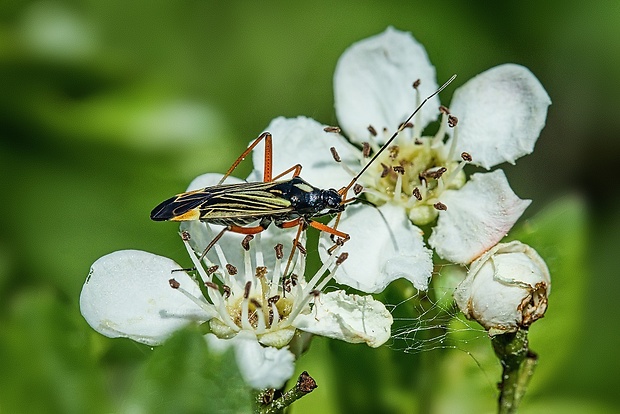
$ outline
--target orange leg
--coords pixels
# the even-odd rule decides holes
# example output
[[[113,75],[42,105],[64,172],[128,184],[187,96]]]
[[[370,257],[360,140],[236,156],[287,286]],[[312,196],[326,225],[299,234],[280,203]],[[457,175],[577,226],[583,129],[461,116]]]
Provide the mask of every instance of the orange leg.
[[[218,183],[218,185],[222,184],[224,181],[245,158],[264,138],[265,141],[265,152],[264,175],[263,182],[268,182],[272,181],[272,135],[268,132],[264,132],[253,142],[248,147],[236,160]]]
[[[222,229],[211,241],[207,246],[199,258],[200,261],[205,257],[210,250],[219,240],[223,236],[225,232],[230,231],[235,233],[244,234],[256,234],[261,232],[265,230],[265,227],[261,226],[248,227],[234,226],[227,226]]]
[[[273,177],[273,180],[276,180],[282,177],[291,172],[293,172],[293,177],[297,177],[300,175],[302,168],[301,164],[297,164],[283,172],[275,177]]]

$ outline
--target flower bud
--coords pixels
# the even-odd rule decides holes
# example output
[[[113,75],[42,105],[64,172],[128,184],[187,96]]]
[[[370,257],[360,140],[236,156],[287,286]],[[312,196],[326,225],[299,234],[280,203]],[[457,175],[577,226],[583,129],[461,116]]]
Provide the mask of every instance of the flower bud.
[[[544,316],[550,291],[550,274],[545,262],[533,248],[518,241],[507,243],[499,243],[473,262],[466,277],[457,288],[454,294],[457,305],[467,318],[475,320],[488,330],[490,335],[516,331],[520,328],[526,328],[536,320]]]

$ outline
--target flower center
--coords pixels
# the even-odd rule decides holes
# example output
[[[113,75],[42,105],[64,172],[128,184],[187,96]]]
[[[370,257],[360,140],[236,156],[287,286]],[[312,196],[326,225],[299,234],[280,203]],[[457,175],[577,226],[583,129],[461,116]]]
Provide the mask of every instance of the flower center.
[[[362,179],[368,200],[379,205],[389,202],[403,206],[413,224],[422,225],[432,222],[437,216],[439,211],[447,208],[441,202],[441,193],[448,189],[458,189],[465,184],[465,175],[462,170],[467,157],[464,153],[462,162],[452,161],[451,145],[444,142],[448,117],[445,113],[442,118],[442,126],[435,136],[416,136],[415,128],[406,128],[397,139],[397,144],[391,146],[384,151],[364,175]],[[365,154],[369,160],[371,155],[366,151]]]
[[[182,239],[200,277],[206,288],[204,298],[191,298],[198,304],[211,310],[214,316],[209,322],[212,333],[221,338],[231,338],[242,330],[252,330],[262,344],[279,348],[288,344],[294,336],[295,329],[291,324],[300,313],[307,313],[311,311],[311,302],[317,290],[321,290],[332,277],[335,268],[346,258],[344,254],[337,258],[335,254],[317,272],[307,283],[301,275],[305,273],[305,258],[298,248],[291,267],[293,273],[283,276],[282,270],[286,260],[280,244],[275,247],[275,264],[269,270],[264,264],[260,247],[250,243],[252,237],[248,235],[239,248],[243,247],[245,257],[243,267],[239,268],[227,263],[224,252],[218,244],[214,246],[221,265],[211,264],[205,256],[206,269],[198,259],[199,254],[194,252],[189,242],[191,238],[188,232],[183,232]],[[179,285],[175,287],[187,294]],[[260,237],[257,237],[256,243],[260,244]],[[251,263],[257,263],[254,268]]]

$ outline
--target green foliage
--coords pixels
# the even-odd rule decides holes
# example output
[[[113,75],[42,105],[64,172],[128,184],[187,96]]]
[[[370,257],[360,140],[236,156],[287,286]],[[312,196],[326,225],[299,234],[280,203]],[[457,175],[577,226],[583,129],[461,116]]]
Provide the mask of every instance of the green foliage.
[[[153,350],[152,356],[134,379],[132,389],[123,404],[122,411],[129,412],[158,413],[252,413],[252,391],[244,384],[237,367],[232,349],[221,355],[208,350],[203,336],[197,331],[188,331],[177,333],[162,346]]]

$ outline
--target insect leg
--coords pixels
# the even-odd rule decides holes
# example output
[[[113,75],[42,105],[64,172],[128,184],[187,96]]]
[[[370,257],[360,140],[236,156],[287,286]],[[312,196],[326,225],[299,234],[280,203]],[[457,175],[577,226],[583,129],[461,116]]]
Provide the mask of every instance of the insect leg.
[[[262,232],[267,228],[264,226],[260,225],[258,226],[249,227],[233,226],[228,226],[223,228],[211,241],[200,256],[199,261],[203,260],[204,258],[210,250],[219,240],[224,234],[224,233],[228,231],[241,234],[256,234]]]
[[[331,255],[334,250],[339,246],[350,239],[349,234],[340,231],[335,228],[338,224],[340,219],[341,213],[339,213],[337,217],[336,223],[333,228],[322,223],[311,220],[309,223],[309,225],[319,230],[330,234],[339,237],[340,239],[336,241],[334,245],[328,249],[328,253]]]
[[[285,228],[289,228],[293,227],[298,226],[298,230],[294,239],[289,257],[283,275],[286,277],[294,256],[295,250],[296,250],[301,236],[301,232],[306,228],[305,222],[301,217],[292,221],[283,223],[278,227]],[[283,289],[283,293],[287,290]],[[284,284],[284,277],[283,282]]]
[[[255,140],[248,147],[237,159],[231,166],[227,172],[224,175],[217,185],[223,184],[223,182],[245,158],[264,138],[265,142],[265,154],[264,177],[264,181],[268,182],[272,181],[272,135],[268,132],[264,132]]]
[[[273,177],[273,180],[276,180],[282,177],[291,172],[293,172],[293,176],[291,177],[297,177],[300,175],[302,168],[301,164],[297,164],[283,172],[275,177]]]

